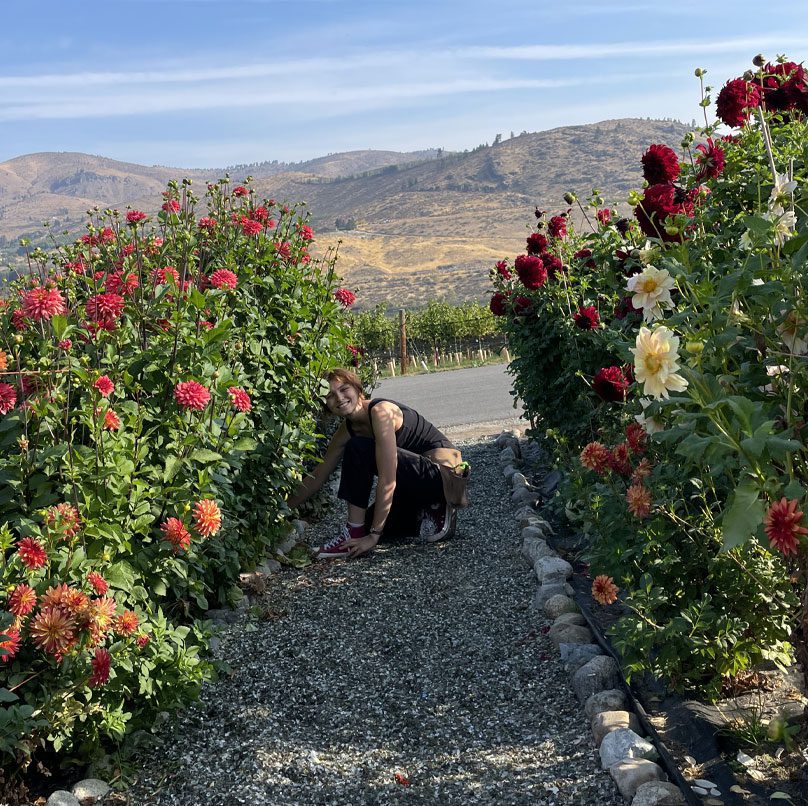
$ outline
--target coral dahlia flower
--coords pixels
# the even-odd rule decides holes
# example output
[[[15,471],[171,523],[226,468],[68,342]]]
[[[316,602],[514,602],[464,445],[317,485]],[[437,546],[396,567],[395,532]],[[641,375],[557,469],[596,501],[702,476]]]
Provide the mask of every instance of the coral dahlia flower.
[[[192,513],[194,529],[204,537],[209,537],[217,533],[221,527],[222,516],[218,505],[214,500],[204,499],[195,503]]]
[[[586,468],[602,475],[608,467],[608,463],[610,452],[601,442],[593,441],[586,445],[581,452],[580,457],[581,464]]]
[[[139,286],[139,280],[136,274],[132,272],[128,272],[124,275],[121,271],[109,274],[106,279],[104,285],[105,291],[111,293],[124,296],[131,296]]]
[[[670,291],[676,287],[675,281],[666,269],[658,269],[651,265],[647,265],[642,272],[629,278],[626,286],[627,290],[633,294],[632,304],[635,309],[642,309],[644,321],[649,322],[663,318],[663,308],[673,308],[673,303]]]
[[[44,519],[44,523],[50,530],[59,531],[62,539],[69,539],[75,537],[81,529],[81,521],[79,513],[76,507],[69,503],[61,503],[51,507],[45,512]]]
[[[17,396],[15,388],[7,383],[0,383],[0,414],[5,414],[12,410],[16,404]]]
[[[175,214],[180,212],[181,206],[178,200],[174,199],[170,199],[163,203],[161,208],[162,210],[171,214]]]
[[[3,654],[0,658],[1,662],[5,663],[14,658],[19,649],[20,643],[20,634],[19,629],[9,628],[0,629],[0,634],[5,635],[5,640],[0,640],[0,649],[4,650]]]
[[[143,221],[147,218],[146,214],[140,211],[135,210],[131,210],[126,213],[126,219],[127,223],[131,225],[135,225]]]
[[[228,387],[228,393],[233,407],[242,412],[248,412],[251,408],[251,401],[250,397],[246,391],[239,387]]]
[[[187,550],[191,543],[191,534],[185,527],[182,521],[175,517],[169,517],[160,527],[163,534],[163,538],[172,545],[175,551],[183,550]]]
[[[107,596],[103,596],[102,598],[91,600],[89,607],[90,629],[93,640],[96,643],[102,640],[112,624],[115,616],[116,606],[115,600]]]
[[[26,567],[30,570],[35,570],[45,565],[47,561],[47,554],[44,548],[40,542],[34,538],[31,537],[21,538],[17,545],[17,550],[21,560]]]
[[[8,608],[11,613],[19,618],[28,615],[34,608],[37,601],[36,591],[28,585],[23,583],[14,587],[8,598]]]
[[[637,381],[644,384],[643,393],[658,399],[667,398],[670,391],[680,392],[687,388],[688,382],[677,372],[679,368],[678,359],[679,339],[666,326],[659,326],[653,331],[643,326],[636,337],[635,348],[630,348],[635,357],[634,372]]]
[[[108,328],[114,329],[117,320],[123,311],[125,302],[121,295],[114,293],[107,292],[90,297],[85,304],[85,310],[88,320],[98,323]]]
[[[334,293],[334,297],[343,307],[347,308],[354,304],[356,300],[356,296],[353,292],[346,288],[339,288]]]
[[[210,394],[207,388],[201,384],[195,381],[179,382],[175,387],[174,392],[174,396],[177,403],[183,408],[200,411],[204,409],[210,400]]]
[[[783,497],[780,501],[772,504],[764,518],[764,529],[771,543],[785,555],[796,554],[801,540],[801,535],[808,534],[808,529],[800,525],[804,515],[798,508],[798,501]]]
[[[113,409],[108,409],[105,413],[102,428],[106,430],[119,430],[121,426],[121,422],[120,419]]]
[[[629,512],[639,519],[646,519],[650,514],[652,501],[650,491],[641,483],[634,482],[628,489],[626,495],[627,504]]]
[[[605,575],[597,575],[593,582],[591,591],[593,599],[603,605],[609,605],[617,601],[617,594],[619,589],[614,583],[612,577]]]
[[[540,257],[533,255],[521,255],[515,258],[514,266],[519,279],[526,288],[533,290],[540,288],[546,283],[548,276],[543,261]]]
[[[6,351],[0,350],[0,371],[5,371],[8,367],[8,359]]]
[[[57,315],[64,314],[67,310],[65,301],[58,289],[51,287],[36,287],[26,292],[22,300],[22,310],[24,315],[33,321],[48,320]]]
[[[306,225],[302,225],[300,228],[300,236],[303,241],[309,241],[313,240],[314,236],[313,230],[310,226]]]
[[[680,169],[678,157],[672,149],[663,144],[652,144],[644,154],[641,159],[643,167],[643,176],[650,185],[673,182],[679,175]]]
[[[643,458],[634,470],[631,477],[632,484],[641,484],[645,478],[647,478],[651,475],[652,469],[651,463],[647,458]]]
[[[213,288],[220,289],[224,288],[229,289],[236,289],[238,280],[236,273],[226,269],[218,269],[211,274],[209,278],[209,283]]]
[[[92,571],[87,574],[87,580],[97,595],[102,596],[107,593],[109,586],[107,582],[99,572]]]
[[[241,229],[244,234],[250,236],[257,236],[263,229],[263,223],[244,217],[241,221]]]
[[[29,631],[34,644],[42,650],[58,658],[69,650],[75,641],[75,620],[71,615],[58,606],[42,607],[29,625]]]
[[[598,370],[595,374],[593,380],[593,386],[594,390],[602,400],[610,402],[621,402],[625,401],[626,394],[630,381],[623,369],[617,366],[612,366]]]
[[[573,317],[575,326],[583,330],[591,330],[596,329],[600,321],[598,312],[594,305],[580,307]]]
[[[118,634],[125,635],[130,635],[135,632],[139,623],[138,617],[133,611],[125,610],[116,620],[114,629]]]
[[[114,384],[107,375],[102,375],[94,382],[93,386],[99,393],[102,397],[107,398],[114,392],[115,388]]]
[[[109,652],[103,648],[97,648],[91,662],[91,674],[88,680],[89,687],[97,687],[106,684],[109,678],[111,665],[111,657]]]

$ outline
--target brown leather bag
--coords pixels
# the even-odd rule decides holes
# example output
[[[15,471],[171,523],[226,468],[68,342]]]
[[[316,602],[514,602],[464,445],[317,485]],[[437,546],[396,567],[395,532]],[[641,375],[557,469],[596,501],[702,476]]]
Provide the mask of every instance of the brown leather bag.
[[[468,462],[462,462],[454,467],[436,463],[440,471],[442,480],[445,499],[451,505],[456,508],[464,508],[469,506],[469,501],[467,493],[467,488],[470,476],[470,466]]]

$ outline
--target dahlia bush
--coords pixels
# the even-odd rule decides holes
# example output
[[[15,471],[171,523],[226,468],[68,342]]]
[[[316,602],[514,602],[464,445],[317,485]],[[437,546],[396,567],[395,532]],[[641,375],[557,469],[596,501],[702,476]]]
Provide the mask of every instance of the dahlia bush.
[[[699,69],[705,125],[678,145],[650,144],[643,154],[630,156],[640,164],[647,184],[624,199],[632,214],[621,218],[594,190],[586,206],[567,193],[568,210],[551,217],[537,209],[537,232],[528,238],[526,254],[559,268],[537,284],[540,272],[493,270],[492,312],[503,319],[515,357],[511,370],[535,432],[544,431],[569,470],[565,491],[567,515],[591,534],[590,559],[595,572],[615,579],[628,612],[614,631],[629,673],[654,672],[678,688],[698,686],[717,695],[723,680],[765,659],[788,664],[794,647],[808,674],[808,533],[803,515],[808,497],[808,468],[804,447],[808,429],[808,306],[805,276],[808,263],[808,84],[803,66],[783,59],[771,64],[757,58],[758,69],[726,83],[718,94],[716,123],[706,116],[713,99]],[[573,206],[585,224],[575,233],[570,222]],[[513,261],[524,268],[525,255]]]
[[[264,555],[284,530],[285,500],[312,448],[321,372],[342,357],[348,335],[331,253],[315,260],[310,251],[313,234],[299,210],[257,198],[247,182],[231,191],[228,178],[207,186],[203,213],[189,181],[170,184],[155,216],[139,210],[94,212],[81,239],[50,253],[38,250],[29,255],[29,269],[0,301],[0,503],[3,588],[0,592],[0,684],[5,718],[0,723],[0,753],[16,767],[40,747],[85,756],[104,738],[120,739],[130,730],[150,724],[154,713],[184,704],[215,671],[205,654],[206,625],[199,619],[206,608],[239,600],[238,572]]]

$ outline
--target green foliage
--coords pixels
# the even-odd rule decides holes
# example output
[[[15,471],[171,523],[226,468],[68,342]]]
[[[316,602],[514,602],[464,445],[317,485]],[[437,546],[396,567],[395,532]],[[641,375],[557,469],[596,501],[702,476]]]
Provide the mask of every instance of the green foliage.
[[[9,368],[3,377],[0,428],[0,541],[4,607],[15,616],[8,624],[0,682],[8,690],[0,749],[19,764],[39,745],[85,756],[103,739],[120,740],[126,732],[149,724],[154,713],[182,706],[216,670],[204,656],[207,634],[199,618],[203,610],[239,599],[238,571],[255,564],[285,531],[286,500],[314,447],[321,374],[343,358],[348,331],[343,307],[335,300],[334,255],[314,261],[309,252],[312,233],[298,210],[255,199],[247,184],[232,189],[226,179],[207,187],[206,215],[198,220],[190,182],[170,183],[155,221],[136,211],[107,211],[92,218],[82,240],[51,253],[32,252],[28,277],[20,280],[0,314],[0,349]],[[18,598],[27,585],[36,599],[26,608]]]

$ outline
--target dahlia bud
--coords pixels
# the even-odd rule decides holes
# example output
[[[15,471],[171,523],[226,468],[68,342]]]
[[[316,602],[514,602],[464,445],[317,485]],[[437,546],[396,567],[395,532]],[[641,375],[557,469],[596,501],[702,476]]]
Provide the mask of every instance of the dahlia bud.
[[[685,348],[687,352],[694,355],[698,355],[702,353],[704,349],[704,341],[687,341]]]
[[[764,66],[766,62],[766,58],[761,54],[757,54],[752,60],[753,65],[759,68]]]
[[[744,72],[743,77],[747,82],[752,81],[754,78],[754,73],[750,70],[748,70]]]
[[[29,440],[23,436],[18,439],[18,444],[21,452],[24,453],[28,451],[29,445]]]
[[[571,205],[576,201],[577,197],[575,193],[571,191],[567,191],[569,192],[564,193],[563,198],[566,204]]]
[[[696,68],[694,72],[695,77],[700,78],[705,75],[706,71],[705,69],[701,68]]]
[[[217,370],[215,370],[212,374],[212,379],[215,380],[219,378],[220,376],[220,372]]]
[[[24,341],[23,336],[19,334],[15,334],[14,339],[15,343],[20,344]]]
[[[630,190],[628,196],[628,204],[635,207],[641,203],[643,199],[643,194],[635,190]]]
[[[693,143],[695,138],[693,132],[686,133],[681,142],[681,147],[686,150]]]
[[[191,510],[191,506],[190,504],[186,502],[183,509],[184,509],[184,512],[188,512]]]

